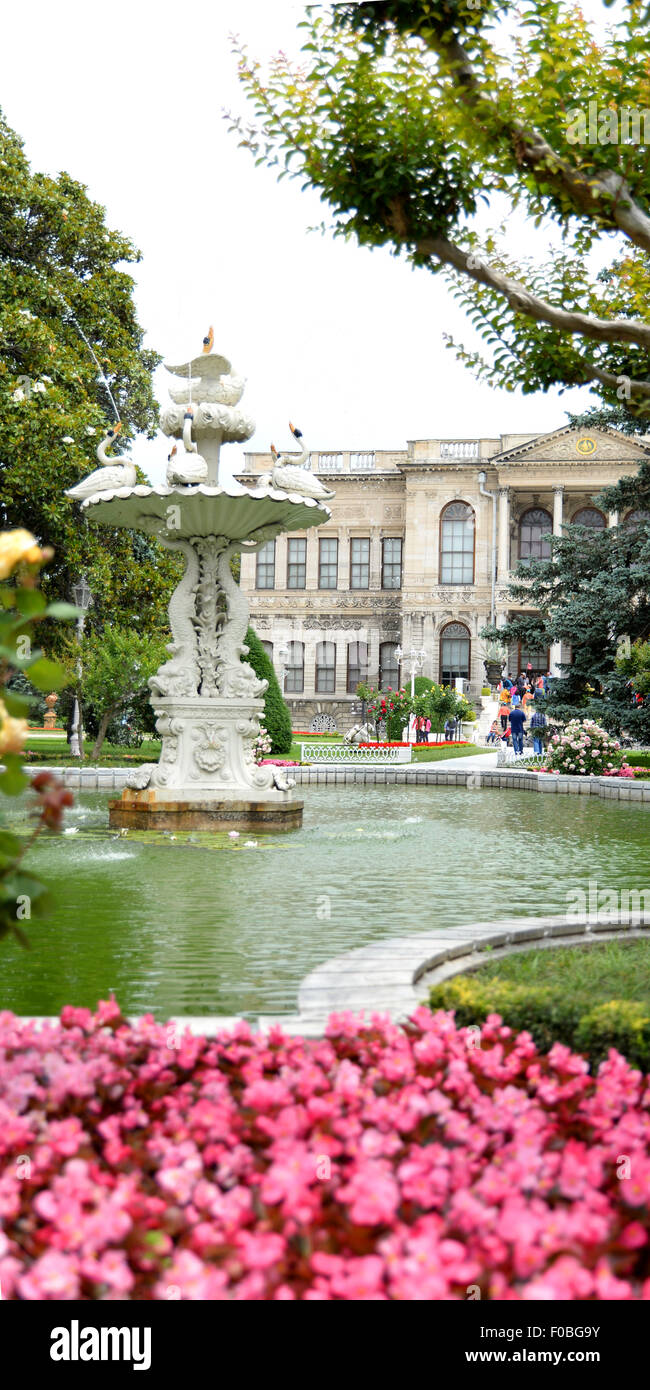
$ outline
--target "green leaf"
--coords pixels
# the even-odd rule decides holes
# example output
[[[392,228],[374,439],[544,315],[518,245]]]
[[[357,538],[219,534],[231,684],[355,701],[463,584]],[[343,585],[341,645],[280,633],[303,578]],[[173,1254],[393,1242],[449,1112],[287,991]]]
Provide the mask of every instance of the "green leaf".
[[[66,672],[59,664],[45,657],[41,657],[26,669],[29,679],[36,688],[43,691],[48,691],[58,690],[64,687],[68,679]]]
[[[79,609],[75,605],[64,602],[55,602],[47,606],[44,616],[66,621],[69,620],[77,619],[83,616],[83,610]]]
[[[20,839],[7,830],[0,830],[0,858],[4,858],[6,862],[14,859],[19,853],[22,847]]]
[[[21,588],[16,591],[16,606],[21,614],[29,617],[43,613],[47,606],[47,602],[44,595],[38,589]]]
[[[28,696],[18,694],[8,690],[5,690],[2,696],[2,700],[10,716],[18,718],[23,717],[28,717],[32,707],[33,702],[33,698]]]
[[[20,759],[14,755],[5,755],[5,768],[0,774],[0,791],[10,796],[17,796],[26,789],[29,784],[29,779],[23,771]]]

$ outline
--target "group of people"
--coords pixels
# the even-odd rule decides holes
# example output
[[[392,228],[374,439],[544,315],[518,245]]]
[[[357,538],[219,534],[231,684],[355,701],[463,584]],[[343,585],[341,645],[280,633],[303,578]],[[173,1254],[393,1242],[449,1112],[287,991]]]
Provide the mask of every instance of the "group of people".
[[[432,727],[431,718],[424,716],[416,716],[415,723],[416,743],[428,743]],[[457,721],[454,717],[450,717],[445,723],[444,728],[444,737],[445,741],[452,741],[455,739],[457,730]]]
[[[550,673],[534,677],[530,664],[528,670],[519,674],[516,679],[506,676],[499,682],[498,691],[500,700],[499,717],[492,722],[486,742],[495,744],[499,742],[512,746],[516,754],[522,754],[526,727],[532,736],[534,752],[541,755],[547,726],[546,716],[541,705],[548,693]]]

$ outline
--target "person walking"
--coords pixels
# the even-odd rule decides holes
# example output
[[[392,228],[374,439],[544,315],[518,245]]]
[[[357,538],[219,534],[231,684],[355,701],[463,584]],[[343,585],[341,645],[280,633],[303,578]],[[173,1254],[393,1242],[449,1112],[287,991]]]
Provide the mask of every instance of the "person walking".
[[[541,709],[534,709],[530,721],[530,729],[532,734],[534,753],[540,756],[543,752],[543,745],[544,735],[543,731],[547,725],[547,721],[546,716]]]
[[[505,731],[508,724],[510,709],[510,702],[504,691],[499,709],[499,716],[502,729]]]
[[[524,727],[526,723],[526,714],[519,705],[511,710],[510,719],[510,725],[512,737],[513,748],[516,754],[523,754],[523,745]]]
[[[534,695],[535,701],[544,699],[546,694],[544,681],[544,677],[540,675],[535,682]]]

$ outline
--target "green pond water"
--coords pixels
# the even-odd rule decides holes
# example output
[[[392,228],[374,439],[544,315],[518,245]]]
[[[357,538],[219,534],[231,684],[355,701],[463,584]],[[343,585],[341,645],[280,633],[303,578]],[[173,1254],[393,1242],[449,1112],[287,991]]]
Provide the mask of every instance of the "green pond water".
[[[20,1013],[56,1014],[65,1003],[90,1007],[113,991],[125,1012],[168,1014],[293,1013],[300,979],[317,964],[350,949],[389,937],[477,920],[566,911],[566,891],[596,879],[599,889],[644,889],[650,886],[650,814],[646,809],[577,797],[546,797],[524,792],[466,791],[463,787],[305,787],[304,828],[286,835],[258,837],[256,849],[222,834],[208,837],[119,835],[107,830],[107,797],[102,793],[80,794],[66,818],[67,833],[39,841],[29,860],[56,893],[56,910],[48,920],[26,922],[31,950],[26,952],[10,937],[0,942],[0,1007]],[[27,830],[27,807],[14,807],[5,822]]]

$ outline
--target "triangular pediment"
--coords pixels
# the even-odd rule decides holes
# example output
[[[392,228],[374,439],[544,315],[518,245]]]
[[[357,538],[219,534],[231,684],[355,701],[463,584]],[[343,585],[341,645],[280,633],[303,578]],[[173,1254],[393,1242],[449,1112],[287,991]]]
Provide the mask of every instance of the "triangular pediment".
[[[587,429],[570,425],[537,437],[493,457],[492,462],[496,464],[538,462],[565,464],[571,462],[607,461],[639,463],[650,456],[650,434],[638,439],[606,427]]]

